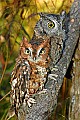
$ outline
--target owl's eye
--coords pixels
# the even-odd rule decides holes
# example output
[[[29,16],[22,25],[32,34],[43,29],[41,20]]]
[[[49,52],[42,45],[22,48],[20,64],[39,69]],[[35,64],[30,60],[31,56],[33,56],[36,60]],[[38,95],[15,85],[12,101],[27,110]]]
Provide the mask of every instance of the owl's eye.
[[[25,54],[30,54],[30,51],[27,47],[25,50]]]
[[[55,23],[53,22],[48,22],[48,27],[50,28],[54,28],[55,27]]]
[[[39,55],[40,55],[45,53],[45,49],[43,47],[40,51]]]

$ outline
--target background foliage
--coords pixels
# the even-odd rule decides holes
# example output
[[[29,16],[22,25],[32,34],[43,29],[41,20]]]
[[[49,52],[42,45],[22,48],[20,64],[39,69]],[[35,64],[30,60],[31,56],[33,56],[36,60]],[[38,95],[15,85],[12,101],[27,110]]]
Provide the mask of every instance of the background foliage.
[[[39,18],[39,17],[37,14],[37,13],[42,12],[54,13],[59,14],[62,10],[66,10],[67,14],[68,13],[72,4],[72,2],[75,0],[0,0],[0,109],[0,119],[3,120],[4,120],[5,117],[10,106],[9,100],[10,86],[10,75],[15,63],[15,60],[18,55],[19,50],[19,46],[23,36],[26,36],[29,41],[32,38],[33,32],[34,27],[36,23]]]

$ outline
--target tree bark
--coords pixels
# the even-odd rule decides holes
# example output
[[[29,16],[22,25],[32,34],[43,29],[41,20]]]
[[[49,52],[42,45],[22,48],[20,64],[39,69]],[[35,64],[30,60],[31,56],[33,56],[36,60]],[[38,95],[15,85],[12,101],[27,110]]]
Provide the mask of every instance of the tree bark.
[[[69,120],[79,120],[80,118],[80,85],[79,87],[80,83],[80,37],[79,40],[77,48],[75,53],[74,57],[73,61],[74,59],[73,68],[73,74],[72,81],[71,96],[71,102],[69,108]]]

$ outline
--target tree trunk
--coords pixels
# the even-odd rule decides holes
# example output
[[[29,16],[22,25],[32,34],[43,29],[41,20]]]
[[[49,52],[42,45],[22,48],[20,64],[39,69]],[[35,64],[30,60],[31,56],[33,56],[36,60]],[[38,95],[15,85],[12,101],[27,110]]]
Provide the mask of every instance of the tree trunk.
[[[80,38],[78,44],[74,57],[73,61],[74,59],[73,68],[73,74],[72,81],[71,96],[71,102],[69,108],[69,120],[80,120]]]

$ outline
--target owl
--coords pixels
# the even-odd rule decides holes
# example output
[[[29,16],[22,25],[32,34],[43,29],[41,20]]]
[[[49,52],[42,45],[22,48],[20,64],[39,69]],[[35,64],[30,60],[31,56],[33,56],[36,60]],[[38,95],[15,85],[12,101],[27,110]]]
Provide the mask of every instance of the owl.
[[[36,24],[34,29],[34,33],[31,41],[44,41],[45,38],[48,38],[50,41],[50,54],[53,65],[56,65],[59,61],[63,53],[65,44],[66,34],[65,36],[66,30],[66,24],[65,19],[66,15],[65,11],[61,11],[63,12],[59,15],[57,14],[58,15],[54,14],[40,13],[39,16],[40,14],[40,18],[39,20]]]
[[[32,103],[35,103],[35,99],[32,98],[32,95],[38,92],[43,90],[45,85],[45,83],[47,79],[48,72],[48,68],[50,61],[49,53],[50,47],[50,43],[49,39],[46,39],[42,42],[37,42],[36,40],[36,43],[31,42],[27,42],[29,41],[24,37],[22,41],[20,46],[20,50],[18,58],[16,59],[16,63],[11,75],[11,92],[10,97],[11,107],[14,108],[15,114],[17,114],[19,109],[21,105],[23,105],[25,106],[27,103],[29,107],[30,107]]]

